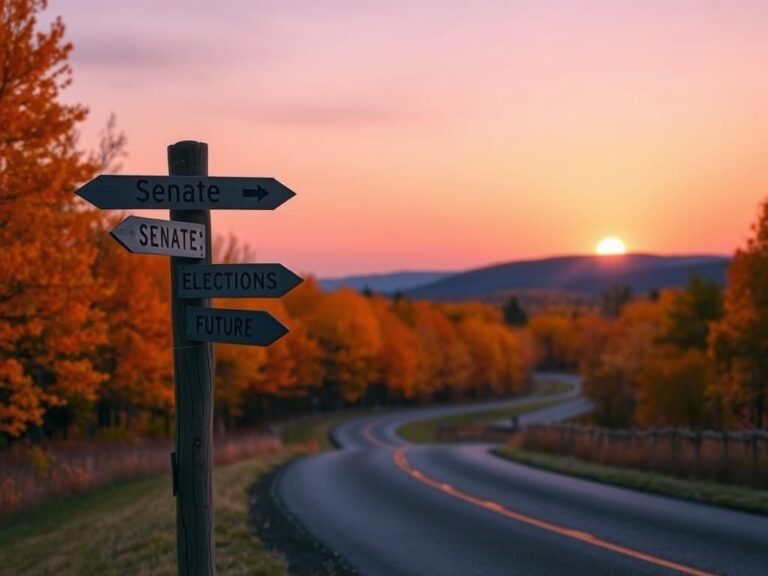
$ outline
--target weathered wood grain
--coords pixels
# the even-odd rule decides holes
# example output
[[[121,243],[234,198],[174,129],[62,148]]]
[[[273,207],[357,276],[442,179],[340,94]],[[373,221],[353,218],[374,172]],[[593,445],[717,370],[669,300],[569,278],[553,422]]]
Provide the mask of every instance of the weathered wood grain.
[[[181,265],[192,266],[211,262],[210,212],[206,210],[170,210],[170,220],[200,224],[206,227],[206,257],[200,260],[178,257],[171,257],[172,312],[176,403],[177,527],[178,575],[183,576],[213,576],[215,572],[215,554],[213,537],[212,462],[212,437],[214,362],[212,344],[205,342],[193,342],[186,337],[187,307],[206,307],[210,305],[209,299],[183,299],[179,297],[178,277]],[[182,141],[168,147],[169,175],[174,176],[208,176],[207,144],[193,141]]]

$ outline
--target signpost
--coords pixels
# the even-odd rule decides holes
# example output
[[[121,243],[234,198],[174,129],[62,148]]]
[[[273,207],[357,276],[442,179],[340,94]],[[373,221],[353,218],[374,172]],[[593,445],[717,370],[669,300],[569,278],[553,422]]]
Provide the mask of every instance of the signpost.
[[[99,176],[76,191],[79,196],[101,209],[170,209],[170,221],[129,216],[110,233],[132,253],[171,255],[171,292],[176,409],[175,451],[171,453],[173,485],[177,506],[176,516],[178,572],[180,576],[214,576],[215,556],[212,527],[212,441],[214,362],[212,341],[267,346],[286,334],[289,330],[266,311],[212,309],[210,297],[280,297],[302,282],[300,278],[279,264],[211,264],[210,209],[274,210],[296,194],[273,178],[208,177],[207,143],[182,141],[168,147],[169,176]]]
[[[197,224],[129,216],[109,233],[131,253],[167,255],[201,259],[206,257],[206,229],[204,225]]]
[[[186,298],[198,297],[259,298],[279,298],[300,284],[304,280],[280,264],[219,264],[205,265],[180,266],[178,282],[180,296]]]

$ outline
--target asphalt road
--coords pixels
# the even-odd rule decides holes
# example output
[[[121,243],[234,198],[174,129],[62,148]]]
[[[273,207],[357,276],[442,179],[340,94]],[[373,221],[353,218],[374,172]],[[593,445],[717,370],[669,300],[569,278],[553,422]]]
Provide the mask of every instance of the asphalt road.
[[[295,461],[277,477],[277,493],[284,507],[321,542],[342,556],[363,576],[560,574],[567,575],[688,574],[768,575],[768,518],[600,484],[519,465],[488,454],[490,446],[475,444],[437,445],[409,445],[395,433],[407,421],[480,408],[476,405],[404,411],[350,421],[333,431],[340,449]],[[559,406],[525,416],[526,421],[552,421],[586,408],[576,388]],[[519,401],[483,404],[491,408]]]

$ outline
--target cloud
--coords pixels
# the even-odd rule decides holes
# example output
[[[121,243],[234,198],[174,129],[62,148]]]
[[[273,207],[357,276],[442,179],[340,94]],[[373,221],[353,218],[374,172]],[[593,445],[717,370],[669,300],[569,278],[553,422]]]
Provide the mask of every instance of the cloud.
[[[170,39],[161,42],[149,36],[139,39],[135,37],[91,36],[78,38],[71,58],[75,67],[103,69],[114,71],[125,70],[131,72],[140,71],[177,69],[186,65],[210,64],[224,57],[219,53],[198,43]]]

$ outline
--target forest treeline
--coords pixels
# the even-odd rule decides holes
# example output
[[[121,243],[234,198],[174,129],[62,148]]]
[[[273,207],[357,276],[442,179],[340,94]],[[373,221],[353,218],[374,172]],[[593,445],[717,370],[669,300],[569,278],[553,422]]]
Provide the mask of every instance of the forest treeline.
[[[763,202],[746,245],[736,251],[728,270],[726,287],[697,277],[692,277],[685,289],[663,290],[648,297],[634,298],[628,287],[617,287],[603,294],[601,306],[594,309],[557,307],[533,316],[528,323],[528,330],[536,346],[540,367],[581,372],[584,379],[584,391],[595,403],[596,408],[591,420],[600,425],[616,428],[655,426],[676,426],[690,428],[765,428],[768,418],[766,402],[768,391],[768,202]]]
[[[83,106],[62,103],[59,93],[72,79],[68,59],[72,46],[64,41],[64,24],[57,18],[42,31],[35,18],[47,4],[40,0],[10,0],[0,4],[0,232],[0,432],[5,444],[16,437],[40,438],[170,433],[174,398],[171,356],[168,259],[128,255],[107,233],[121,219],[87,208],[72,192],[100,172],[113,170],[126,142],[110,121],[98,150],[87,155],[77,147],[77,129],[88,113]],[[217,345],[216,415],[219,428],[250,423],[288,409],[326,409],[353,403],[451,399],[506,394],[520,390],[530,370],[531,358],[521,331],[505,326],[497,309],[482,305],[439,305],[363,296],[347,290],[325,295],[311,279],[280,301],[245,304],[271,310],[292,332],[268,349]],[[219,243],[218,262],[255,261],[247,249],[232,239]],[[218,306],[243,307],[243,302],[217,301]]]
[[[621,286],[605,296],[601,309],[553,307],[530,316],[513,302],[503,309],[480,303],[437,304],[344,291],[324,294],[311,278],[280,301],[217,302],[217,306],[266,308],[292,330],[289,335],[267,349],[217,345],[216,422],[223,429],[289,412],[337,408],[344,405],[466,399],[505,395],[521,391],[535,362],[540,367],[582,371],[587,393],[597,402],[596,420],[605,425],[764,426],[768,351],[768,208],[764,204],[750,240],[733,258],[726,290],[694,278],[685,291],[664,291],[652,298],[635,299]],[[42,0],[6,0],[0,4],[0,331],[0,445],[20,439],[168,434],[172,428],[174,394],[171,356],[168,261],[162,257],[128,255],[107,233],[120,219],[86,208],[72,192],[99,173],[116,169],[126,141],[110,121],[97,150],[85,154],[78,146],[77,132],[88,111],[81,105],[62,103],[59,92],[72,80],[63,23],[57,18],[41,29],[35,17],[47,4]],[[219,262],[256,261],[248,248],[231,239],[217,242]]]
[[[458,400],[504,396],[522,391],[531,370],[534,357],[524,331],[503,324],[501,312],[492,306],[476,303],[442,305],[362,294],[346,289],[324,294],[314,279],[309,278],[281,300],[215,300],[216,307],[267,309],[291,329],[288,335],[267,348],[216,344],[215,417],[219,431],[270,420],[291,413],[341,408],[345,406]],[[115,438],[168,435],[172,432],[174,392],[170,331],[169,266],[165,257],[138,257],[129,254],[106,234],[111,222],[105,219],[90,234],[95,256],[91,271],[101,290],[93,292],[87,330],[90,340],[85,346],[80,338],[72,348],[61,346],[27,364],[24,348],[37,339],[19,339],[13,357],[3,360],[16,365],[28,385],[24,393],[28,406],[11,406],[2,423],[6,435],[36,437],[88,437]],[[253,261],[250,251],[232,238],[221,243],[216,259],[223,262]],[[76,376],[68,369],[73,363],[79,367]]]

